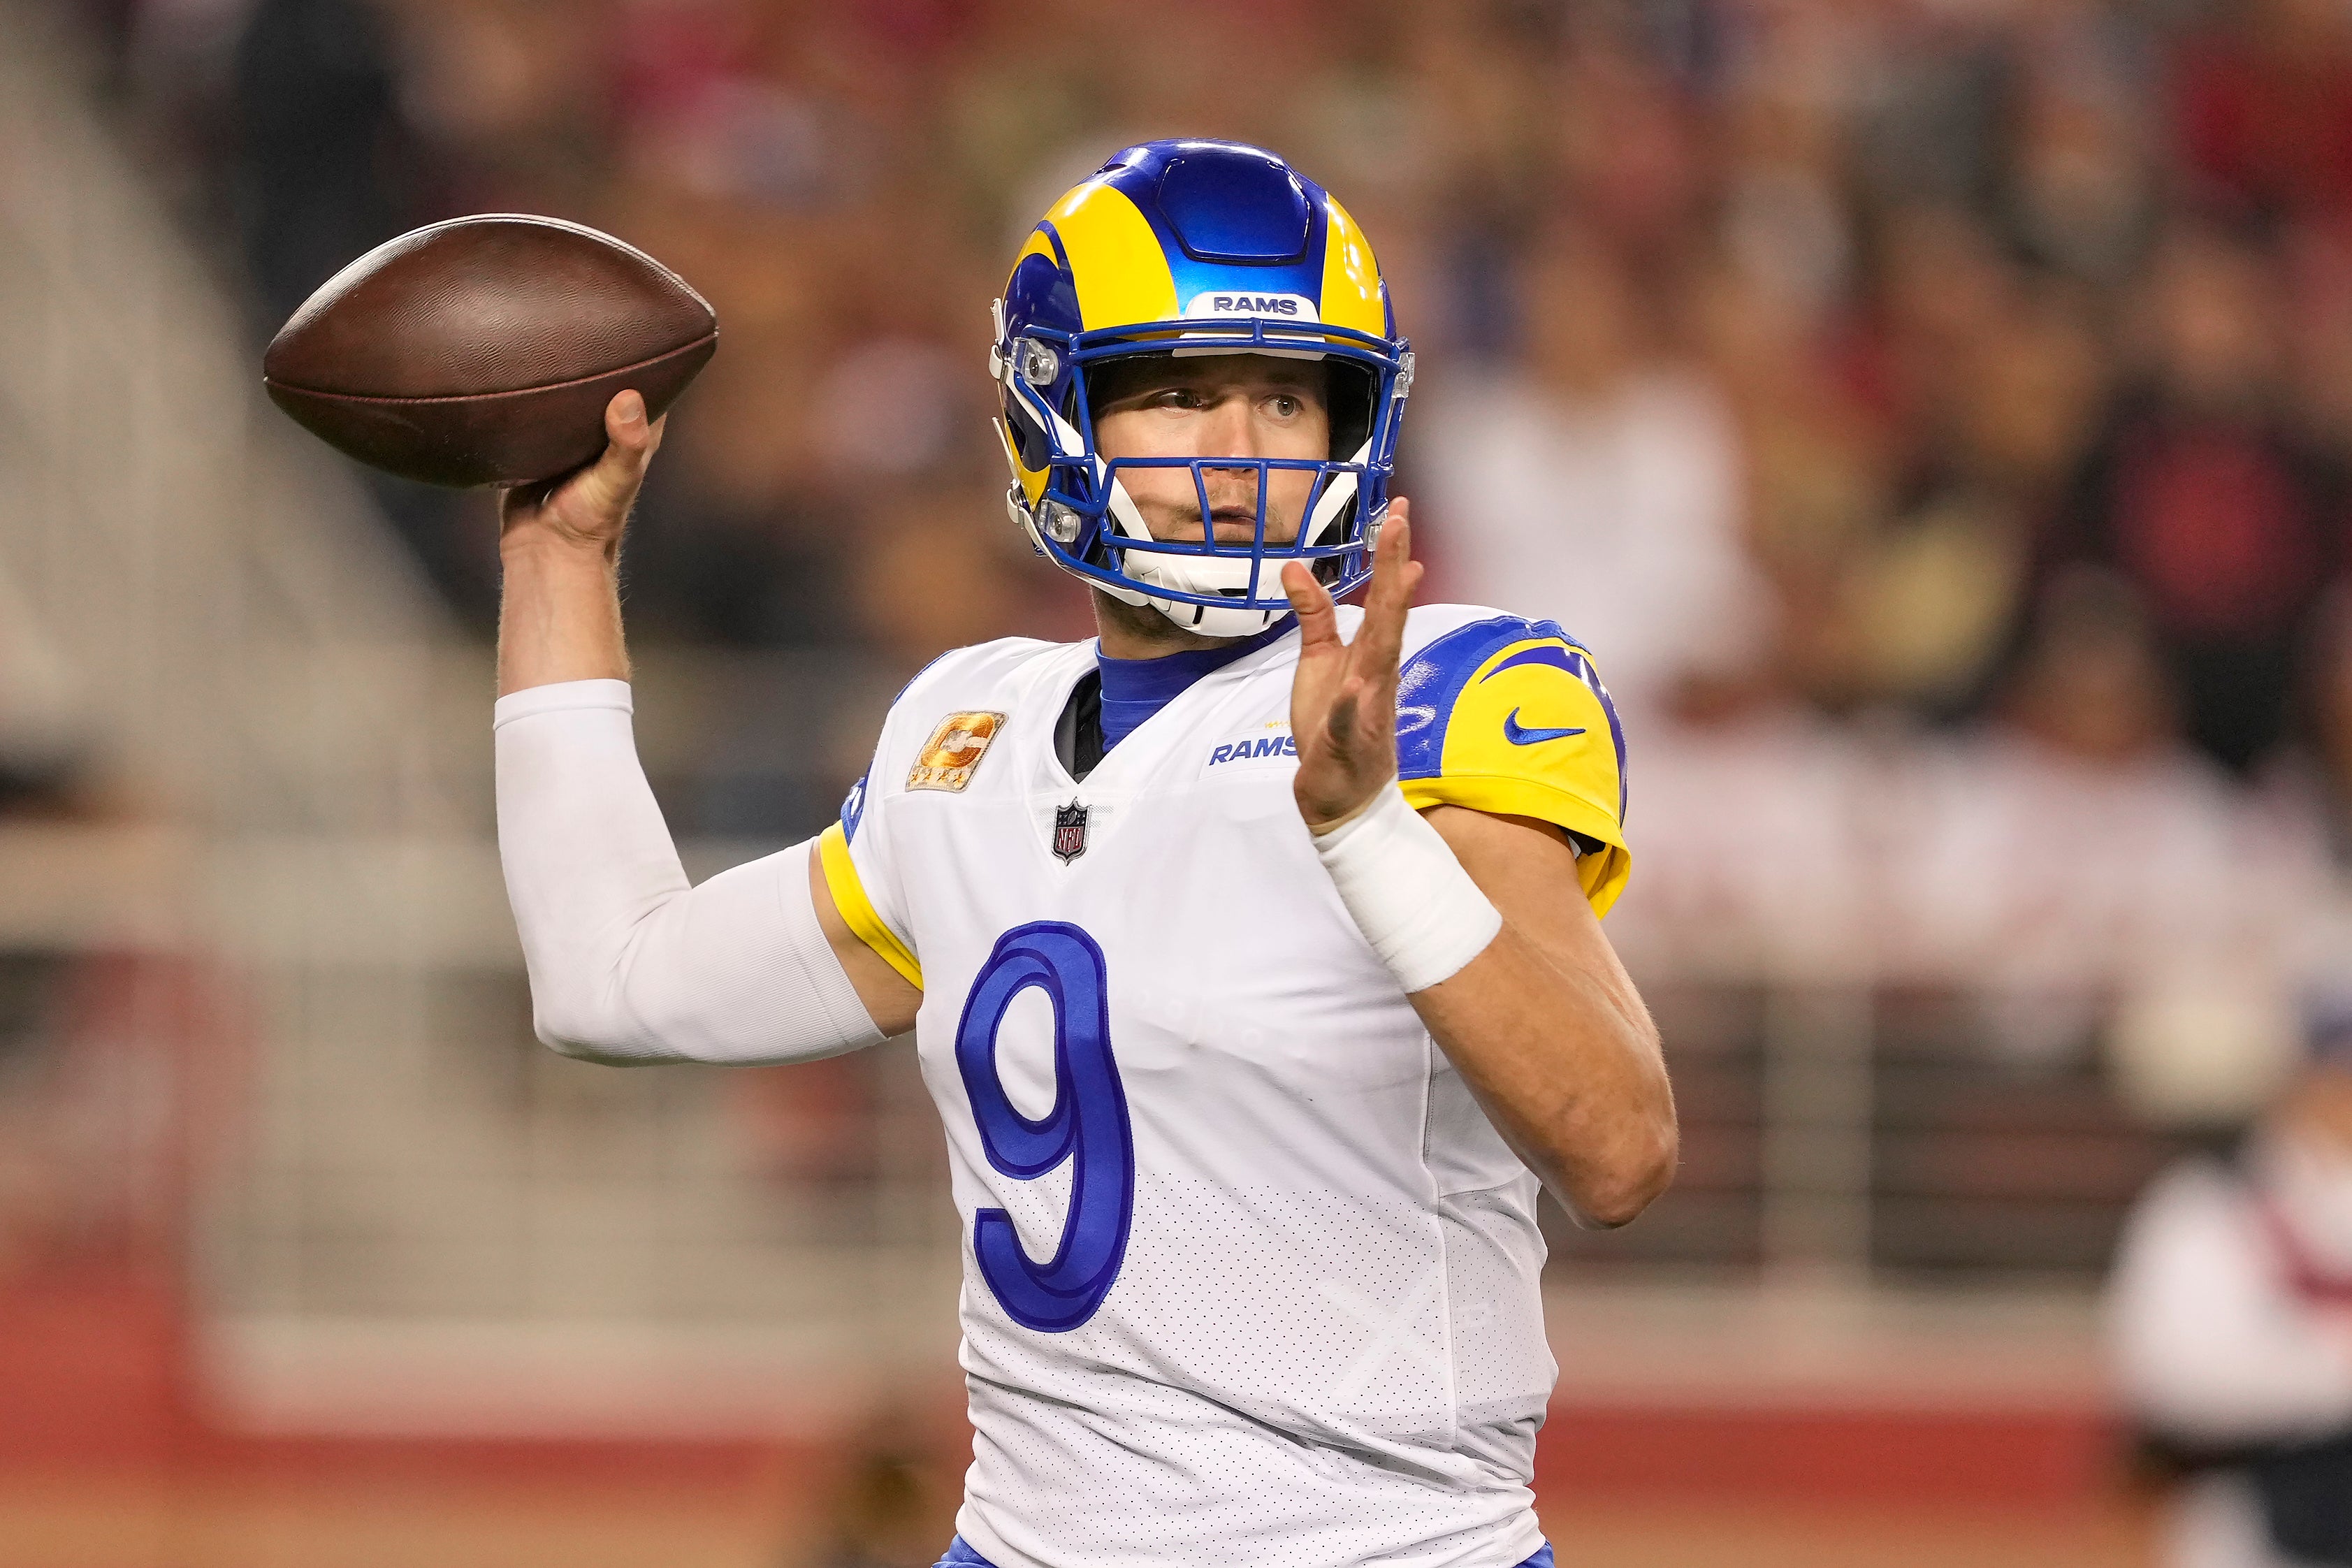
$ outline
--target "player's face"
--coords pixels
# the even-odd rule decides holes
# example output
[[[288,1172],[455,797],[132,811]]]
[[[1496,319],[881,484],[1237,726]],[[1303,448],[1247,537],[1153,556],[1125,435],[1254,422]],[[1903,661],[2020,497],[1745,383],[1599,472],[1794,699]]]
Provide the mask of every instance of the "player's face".
[[[1154,356],[1109,363],[1096,376],[1095,446],[1102,458],[1221,458],[1328,459],[1330,438],[1325,370],[1320,362],[1248,355],[1217,355],[1182,358]],[[1200,540],[1202,504],[1188,468],[1123,468],[1118,476],[1156,540]],[[1255,537],[1259,472],[1253,468],[1209,468],[1203,474],[1214,537],[1219,542],[1248,543]],[[1317,477],[1307,469],[1271,469],[1265,535],[1269,544],[1295,541]]]

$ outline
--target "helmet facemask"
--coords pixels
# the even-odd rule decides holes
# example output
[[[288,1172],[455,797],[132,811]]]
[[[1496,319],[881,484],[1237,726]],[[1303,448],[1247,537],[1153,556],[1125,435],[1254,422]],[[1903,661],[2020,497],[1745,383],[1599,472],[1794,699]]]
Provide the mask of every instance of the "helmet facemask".
[[[1017,482],[1008,497],[1011,510],[1039,551],[1122,602],[1151,606],[1184,629],[1218,638],[1255,635],[1289,611],[1279,574],[1286,560],[1302,559],[1336,597],[1367,579],[1380,514],[1384,509],[1395,426],[1410,381],[1410,356],[1385,342],[1343,329],[1247,319],[1229,322],[1186,321],[1181,331],[1081,332],[1053,343],[1042,331],[1006,345],[992,356],[1005,402],[1003,432],[1015,473],[1045,476],[1035,496]],[[1145,355],[1187,357],[1210,354],[1255,354],[1321,362],[1332,441],[1323,458],[1103,458],[1095,441],[1096,382],[1102,369]],[[1187,468],[1199,501],[1199,536],[1156,539],[1120,475],[1141,468]],[[1212,474],[1255,473],[1255,515],[1253,539],[1218,542],[1211,516]],[[1296,533],[1288,540],[1268,538],[1276,473],[1302,470],[1313,475]]]

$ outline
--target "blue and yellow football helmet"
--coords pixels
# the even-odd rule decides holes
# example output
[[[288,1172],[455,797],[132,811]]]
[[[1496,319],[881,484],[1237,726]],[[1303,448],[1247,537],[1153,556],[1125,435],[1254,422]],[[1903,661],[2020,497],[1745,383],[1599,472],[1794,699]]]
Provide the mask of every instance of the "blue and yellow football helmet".
[[[1002,434],[1014,477],[1007,506],[1035,548],[1075,574],[1127,603],[1154,606],[1181,626],[1216,637],[1254,635],[1288,610],[1278,575],[1286,559],[1304,558],[1336,596],[1367,580],[1413,365],[1369,242],[1339,203],[1270,152],[1217,141],[1159,141],[1128,148],[1052,206],[1018,254],[997,312],[990,370],[1003,389]],[[1249,353],[1323,360],[1328,367],[1332,449],[1325,460],[1233,458],[1103,459],[1097,451],[1088,374],[1105,361],[1146,353]],[[1189,468],[1205,499],[1205,469],[1257,469],[1255,539],[1219,543],[1204,514],[1200,540],[1154,540],[1118,477],[1122,468]],[[1266,540],[1270,469],[1315,469],[1311,498],[1295,542]]]

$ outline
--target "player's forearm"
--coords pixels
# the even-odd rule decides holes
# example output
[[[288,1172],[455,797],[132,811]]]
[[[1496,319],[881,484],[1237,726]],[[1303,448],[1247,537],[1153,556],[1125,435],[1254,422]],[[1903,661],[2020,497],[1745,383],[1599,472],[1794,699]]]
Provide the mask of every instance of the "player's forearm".
[[[628,678],[630,672],[622,627],[617,583],[617,540],[610,545],[563,538],[542,527],[511,530],[501,542],[502,587],[498,655],[499,696],[562,681]]]
[[[1672,1181],[1678,1129],[1656,1027],[1577,887],[1577,860],[1558,831],[1544,825],[1443,805],[1424,816],[1503,920],[1495,938],[1451,977],[1412,994],[1416,1010],[1504,1135],[1562,1200],[1595,1225],[1618,1226],[1633,1218]]]
[[[604,411],[608,446],[599,460],[557,482],[501,492],[499,503],[503,580],[499,659],[500,696],[562,681],[629,678],[617,590],[618,556],[626,520],[660,440],[664,421],[646,422],[644,402],[635,390],[616,394]]]
[[[1675,1114],[1656,1033],[1631,984],[1613,965],[1564,963],[1507,920],[1494,942],[1454,976],[1411,996],[1416,1010],[1505,1138],[1547,1184],[1584,1220],[1609,1227],[1630,1222],[1671,1183],[1678,1151]]]
[[[1675,1114],[1655,1030],[1580,890],[1577,858],[1564,834],[1551,824],[1444,805],[1417,815],[1391,782],[1361,808],[1314,835],[1317,853],[1349,915],[1511,1146],[1580,1216],[1606,1226],[1628,1223],[1669,1183],[1677,1153]]]

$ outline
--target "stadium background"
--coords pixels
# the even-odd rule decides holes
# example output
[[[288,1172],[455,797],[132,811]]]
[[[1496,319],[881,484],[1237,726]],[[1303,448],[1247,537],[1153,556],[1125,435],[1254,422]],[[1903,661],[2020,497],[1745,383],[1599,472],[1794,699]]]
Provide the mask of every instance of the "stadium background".
[[[1170,1],[8,0],[0,9],[0,1563],[38,1568],[266,1564],[917,1565],[943,1540],[963,1441],[952,1361],[955,1239],[935,1121],[902,1047],[792,1070],[610,1072],[537,1050],[490,837],[487,708],[496,560],[489,502],[375,481],[311,444],[257,397],[257,345],[329,272],[403,227],[468,210],[544,211],[601,226],[667,260],[717,305],[724,348],[674,420],[626,563],[646,760],[697,874],[812,833],[858,772],[890,692],[937,650],[999,634],[1086,635],[1085,602],[1004,523],[982,364],[987,302],[1034,215],[1118,145],[1186,132],[1262,141],[1342,195],[1376,242],[1421,361],[1403,459],[1435,594],[1561,618],[1592,642],[1629,714],[1635,881],[1611,924],[1664,1023],[1685,1125],[1679,1184],[1630,1231],[1555,1234],[1551,1319],[1563,1373],[1540,1483],[1563,1563],[2144,1563],[2147,1516],[2101,1367],[2095,1294],[2122,1212],[2151,1171],[2257,1107],[2294,1050],[2296,988],[2328,963],[2352,838],[2352,626],[2341,586],[2352,441],[2352,13],[2336,0]]]

